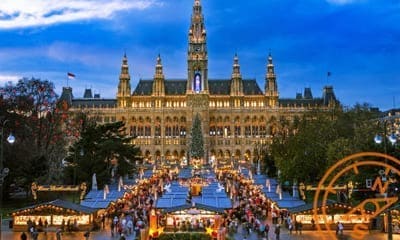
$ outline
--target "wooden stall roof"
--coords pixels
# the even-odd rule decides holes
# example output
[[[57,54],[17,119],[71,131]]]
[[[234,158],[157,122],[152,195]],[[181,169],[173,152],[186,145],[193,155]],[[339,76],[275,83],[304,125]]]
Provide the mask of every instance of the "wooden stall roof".
[[[320,211],[321,207],[335,208],[344,209],[350,209],[354,208],[350,205],[343,203],[339,203],[335,201],[331,200],[328,200],[323,207],[322,202],[318,202],[317,204],[317,208],[319,212]],[[290,208],[287,210],[291,213],[295,214],[306,213],[313,214],[313,203],[308,203],[306,204],[301,206]],[[373,212],[374,211],[365,210],[368,214],[372,214]],[[362,209],[359,210],[357,209],[359,213],[361,210]]]
[[[173,207],[165,209],[164,210],[165,213],[170,213],[178,211],[186,210],[191,209],[198,209],[213,212],[222,214],[223,212],[224,214],[224,209],[214,207],[205,205],[203,204],[193,204],[195,205],[189,204],[184,204],[182,205]]]
[[[48,202],[41,203],[34,205],[18,209],[14,210],[16,211],[11,212],[11,215],[15,216],[16,215],[22,215],[27,213],[31,213],[30,214],[39,212],[44,208],[56,208],[56,211],[63,211],[68,210],[80,213],[90,214],[95,212],[98,210],[96,209],[84,206],[67,201],[57,199],[52,201]]]

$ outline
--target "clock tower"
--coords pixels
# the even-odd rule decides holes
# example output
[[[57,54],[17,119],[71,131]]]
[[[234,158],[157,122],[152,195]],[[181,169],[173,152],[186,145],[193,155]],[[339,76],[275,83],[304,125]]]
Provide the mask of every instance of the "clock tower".
[[[187,94],[191,94],[208,93],[208,58],[206,44],[206,32],[204,22],[204,17],[202,13],[202,9],[201,5],[200,0],[194,0],[193,12],[191,18],[191,22],[189,32],[188,64]]]

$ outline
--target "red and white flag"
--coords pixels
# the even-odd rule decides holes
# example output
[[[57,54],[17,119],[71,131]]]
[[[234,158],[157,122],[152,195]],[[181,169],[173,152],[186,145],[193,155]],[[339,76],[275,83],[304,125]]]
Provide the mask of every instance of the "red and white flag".
[[[67,75],[69,79],[75,79],[75,74],[68,72]]]

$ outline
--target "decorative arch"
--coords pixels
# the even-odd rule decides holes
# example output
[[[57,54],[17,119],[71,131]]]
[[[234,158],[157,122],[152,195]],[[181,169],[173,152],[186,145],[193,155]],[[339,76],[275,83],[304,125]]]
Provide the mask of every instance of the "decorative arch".
[[[241,156],[241,152],[238,148],[235,152],[235,158],[239,158]]]
[[[226,123],[230,123],[230,117],[229,116],[225,116],[224,121]]]
[[[210,121],[209,119],[210,123],[215,123],[216,119],[214,116],[210,116]]]
[[[230,159],[231,157],[231,152],[229,150],[225,150],[224,154],[224,158],[226,159]]]
[[[151,156],[151,154],[149,150],[145,150],[145,151],[144,157],[148,158],[147,157]]]
[[[223,151],[222,150],[218,150],[217,152],[217,156],[215,157],[219,158],[222,158],[223,156]]]
[[[244,123],[250,123],[250,116],[246,116],[244,119]]]
[[[216,151],[213,149],[211,149],[210,152],[210,156],[216,156]]]
[[[251,151],[252,150],[247,149],[245,152],[244,156],[244,160],[247,162],[249,162],[250,161],[252,156]]]
[[[234,120],[235,125],[239,125],[238,124],[240,125],[240,116],[236,116]]]
[[[171,157],[171,161],[176,162],[179,160],[179,155],[177,150],[174,150]]]
[[[185,150],[181,150],[179,156],[180,160],[181,159],[184,157],[186,157],[186,151]]]
[[[160,150],[156,150],[154,154],[154,159],[156,162],[157,163],[161,163],[161,151]]]
[[[171,156],[171,151],[169,150],[168,149],[165,153],[165,159],[167,159],[169,161],[170,160],[172,155]]]

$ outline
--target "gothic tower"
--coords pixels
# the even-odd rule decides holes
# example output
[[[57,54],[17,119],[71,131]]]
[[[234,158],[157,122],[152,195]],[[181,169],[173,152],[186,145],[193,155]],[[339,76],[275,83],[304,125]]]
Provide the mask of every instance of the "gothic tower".
[[[191,23],[189,31],[188,65],[187,93],[208,93],[208,60],[206,44],[206,32],[204,22],[204,17],[202,13],[202,9],[201,5],[200,0],[195,0],[194,3],[193,10],[191,18]]]
[[[232,76],[231,77],[231,88],[230,95],[233,96],[243,96],[243,86],[242,77],[240,71],[240,67],[238,58],[237,54],[235,54],[234,59]]]
[[[130,77],[129,72],[128,61],[126,55],[125,53],[122,61],[121,72],[119,78],[118,90],[117,97],[118,106],[121,107],[130,107],[131,103],[131,94]]]
[[[157,97],[165,96],[165,80],[163,72],[163,68],[160,55],[158,55],[157,60],[157,62],[155,72],[154,79],[153,83],[152,96],[159,96]]]
[[[274,67],[271,54],[269,54],[268,58],[267,71],[265,81],[265,94],[267,98],[267,105],[273,107],[271,106],[276,106],[278,103],[278,97],[279,97],[277,84],[276,80],[276,76],[274,71]]]

